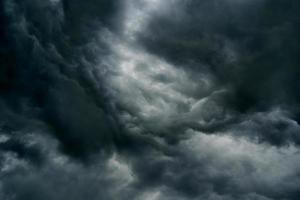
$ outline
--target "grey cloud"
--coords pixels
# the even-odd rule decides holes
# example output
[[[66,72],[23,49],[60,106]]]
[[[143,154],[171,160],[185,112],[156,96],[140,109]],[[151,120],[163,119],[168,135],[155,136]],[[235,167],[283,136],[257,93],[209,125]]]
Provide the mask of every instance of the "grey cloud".
[[[93,76],[89,67],[95,62],[94,55],[99,53],[104,47],[91,49],[91,43],[97,43],[96,38],[88,42],[88,38],[95,34],[96,26],[87,26],[86,22],[91,22],[92,19],[104,26],[100,19],[105,18],[100,16],[99,20],[94,19],[95,12],[92,1],[81,6],[79,2],[70,3],[66,1],[51,2],[47,1],[42,2],[29,0],[24,2],[6,1],[2,3],[4,23],[4,38],[5,42],[3,48],[9,49],[7,61],[3,65],[3,70],[6,74],[2,82],[3,87],[2,94],[4,104],[19,118],[29,118],[46,123],[61,140],[63,149],[79,157],[82,152],[97,151],[95,147],[102,147],[106,142],[93,145],[85,145],[89,143],[93,143],[99,139],[104,141],[104,137],[110,137],[102,133],[109,131],[114,132],[108,114],[105,114],[106,107],[104,97],[101,93],[101,89],[93,83],[100,80],[92,80]],[[105,5],[105,8],[99,7],[99,13],[103,9],[110,13],[109,8],[113,8],[113,4],[106,1],[96,1],[100,5]],[[17,126],[11,121],[7,121],[8,126]],[[87,140],[83,138],[84,132],[88,134]],[[79,121],[85,124],[75,127]],[[82,15],[77,16],[79,7],[83,8],[79,11]],[[78,134],[68,134],[76,130]],[[78,22],[72,25],[68,23],[74,23],[78,18]],[[70,34],[77,33],[74,36]]]
[[[293,77],[299,73],[296,67],[298,63],[296,53],[300,50],[294,45],[299,42],[295,34],[299,31],[296,27],[299,22],[299,18],[295,16],[300,5],[295,1],[246,1],[238,5],[232,1],[219,1],[189,1],[185,4],[181,2],[173,1],[178,6],[173,6],[170,12],[153,18],[146,32],[140,35],[140,41],[152,52],[162,55],[171,62],[183,64],[187,67],[192,67],[196,70],[202,71],[203,65],[209,68],[219,80],[221,85],[228,85],[232,88],[233,96],[228,99],[230,105],[239,111],[244,112],[256,108],[265,108],[271,105],[286,102],[297,105],[298,98],[297,91],[298,83]],[[283,15],[279,14],[282,6],[287,10]],[[184,12],[183,17],[176,18],[176,13]],[[230,49],[231,55],[227,55]]]
[[[224,0],[185,1],[173,0],[160,1],[156,0],[123,1],[95,0],[50,0],[46,1],[28,0],[21,1],[5,0],[0,2],[0,198],[5,200],[42,199],[50,200],[71,199],[80,200],[84,199],[185,200],[296,200],[299,196],[299,98],[298,63],[299,3],[295,0],[253,0]]]

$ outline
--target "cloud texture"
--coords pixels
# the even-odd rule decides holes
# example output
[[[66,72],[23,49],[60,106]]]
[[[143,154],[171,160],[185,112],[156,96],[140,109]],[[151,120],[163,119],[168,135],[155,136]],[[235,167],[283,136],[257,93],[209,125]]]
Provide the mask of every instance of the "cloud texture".
[[[299,152],[300,138],[300,70],[299,66],[300,40],[300,3],[296,0],[84,0],[2,0],[0,7],[0,200],[61,200],[65,199],[84,200],[227,200],[298,200],[300,195],[300,156]]]

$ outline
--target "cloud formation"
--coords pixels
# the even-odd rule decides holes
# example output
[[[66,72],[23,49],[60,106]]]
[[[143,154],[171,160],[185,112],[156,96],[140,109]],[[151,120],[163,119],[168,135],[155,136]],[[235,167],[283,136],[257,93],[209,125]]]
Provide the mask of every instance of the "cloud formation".
[[[298,200],[300,193],[300,159],[299,154],[300,135],[299,57],[299,17],[300,3],[295,0],[202,0],[135,0],[117,1],[103,0],[22,0],[3,0],[0,5],[0,199],[9,200],[38,199],[55,200],[70,199],[143,200]]]

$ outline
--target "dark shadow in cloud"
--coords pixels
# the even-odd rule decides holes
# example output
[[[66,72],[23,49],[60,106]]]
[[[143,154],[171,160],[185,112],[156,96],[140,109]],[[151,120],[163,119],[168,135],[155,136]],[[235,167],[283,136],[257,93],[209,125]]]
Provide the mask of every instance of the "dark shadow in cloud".
[[[179,2],[170,9],[169,13],[154,16],[148,27],[147,32],[140,35],[140,40],[150,52],[166,58],[171,62],[191,67],[196,71],[202,71],[203,66],[207,67],[219,80],[221,85],[229,85],[232,91],[232,97],[228,99],[227,105],[240,112],[247,112],[251,110],[265,110],[271,106],[281,104],[290,105],[295,112],[299,113],[299,82],[297,78],[299,74],[299,21],[298,11],[300,6],[298,1],[294,0],[285,1],[281,0],[271,1],[220,1],[195,1]]]
[[[64,1],[46,1],[26,0],[21,2],[15,1],[1,1],[1,41],[1,75],[0,79],[1,89],[1,98],[8,110],[21,118],[30,118],[44,121],[61,141],[64,151],[78,157],[84,157],[110,144],[115,131],[112,124],[112,120],[107,113],[107,107],[103,93],[94,83],[89,75],[88,68],[95,61],[94,56],[101,56],[99,51],[94,52],[88,50],[90,46],[85,45],[96,36],[96,31],[102,28],[109,28],[117,5],[117,1]],[[104,46],[99,49],[104,52]],[[16,127],[15,123],[9,126]],[[6,123],[14,123],[12,120]],[[78,67],[76,63],[81,63]]]

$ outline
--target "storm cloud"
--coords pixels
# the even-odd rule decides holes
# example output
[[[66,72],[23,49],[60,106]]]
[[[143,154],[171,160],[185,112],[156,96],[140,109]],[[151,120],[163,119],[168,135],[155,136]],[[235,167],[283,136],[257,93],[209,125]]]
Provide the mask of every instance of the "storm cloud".
[[[299,66],[300,40],[300,2],[295,0],[84,0],[2,0],[0,4],[0,190],[0,200],[61,200],[65,199],[84,200],[128,200],[297,200],[300,196],[300,156],[299,152],[300,138],[300,70]]]

